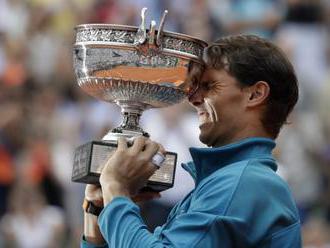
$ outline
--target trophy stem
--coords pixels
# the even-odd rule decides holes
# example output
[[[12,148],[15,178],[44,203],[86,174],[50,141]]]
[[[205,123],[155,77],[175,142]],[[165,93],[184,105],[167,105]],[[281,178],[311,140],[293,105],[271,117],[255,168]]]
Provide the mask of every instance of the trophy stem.
[[[142,103],[135,102],[129,101],[116,101],[117,105],[121,106],[121,112],[123,116],[123,119],[121,125],[111,130],[111,132],[106,135],[103,139],[108,140],[116,139],[119,137],[132,137],[142,135],[148,137],[149,137],[149,134],[142,129],[139,124],[139,121],[143,111],[147,108],[147,105]]]
[[[143,133],[143,131],[141,127],[139,126],[139,122],[142,112],[143,111],[138,111],[130,109],[122,109],[123,120],[120,126],[121,127],[115,128],[121,130],[121,132],[124,130],[126,130],[138,132]],[[114,129],[113,132],[116,132]]]

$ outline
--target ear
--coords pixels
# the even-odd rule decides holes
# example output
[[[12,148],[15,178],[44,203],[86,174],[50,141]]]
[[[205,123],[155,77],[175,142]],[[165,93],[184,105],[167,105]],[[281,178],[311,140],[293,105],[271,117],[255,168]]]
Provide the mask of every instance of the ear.
[[[270,92],[270,88],[268,83],[264,81],[258,81],[258,82],[248,88],[247,95],[247,107],[254,107],[262,105],[266,102],[267,97],[269,97]]]

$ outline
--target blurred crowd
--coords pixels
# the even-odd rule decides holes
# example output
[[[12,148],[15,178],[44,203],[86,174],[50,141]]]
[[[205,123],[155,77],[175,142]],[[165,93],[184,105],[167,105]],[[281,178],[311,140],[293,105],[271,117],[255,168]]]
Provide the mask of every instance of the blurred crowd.
[[[280,164],[279,173],[290,185],[297,203],[303,225],[304,247],[330,247],[330,0],[182,0],[178,1],[156,0],[0,0],[0,247],[44,248],[49,247],[78,247],[82,229],[82,212],[81,205],[84,194],[84,185],[71,182],[72,162],[75,147],[88,141],[102,138],[106,132],[120,123],[120,110],[115,105],[101,102],[88,96],[78,87],[73,73],[72,58],[75,25],[85,23],[112,23],[132,25],[140,25],[140,11],[144,6],[148,7],[147,22],[154,18],[158,23],[163,10],[168,9],[169,13],[165,26],[166,30],[188,34],[209,42],[226,35],[242,33],[254,34],[270,39],[281,47],[289,57],[295,67],[300,84],[300,99],[298,105],[279,138],[275,154]],[[162,199],[141,206],[150,229],[161,223],[168,210],[181,198],[193,188],[193,180],[180,168],[180,163],[191,159],[187,147],[203,145],[198,141],[198,123],[193,111],[186,102],[169,108],[146,111],[142,117],[142,126],[157,141],[163,144],[167,150],[178,152],[175,188],[162,193]]]

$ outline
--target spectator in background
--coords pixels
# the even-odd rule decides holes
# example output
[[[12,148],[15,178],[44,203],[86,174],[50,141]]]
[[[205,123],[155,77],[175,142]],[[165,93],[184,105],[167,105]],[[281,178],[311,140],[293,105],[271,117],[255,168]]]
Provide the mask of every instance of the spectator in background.
[[[27,39],[27,67],[30,73],[30,77],[38,84],[46,84],[50,82],[49,78],[53,78],[56,74],[56,71],[55,71],[58,59],[61,49],[61,37],[57,36],[54,31],[52,24],[53,13],[48,11],[47,9],[38,9],[39,12],[35,14],[33,19],[31,20],[33,24],[30,28],[29,32],[29,39]]]
[[[330,67],[329,69],[329,74],[322,90],[320,94],[317,102],[317,106],[316,110],[317,110],[322,124],[322,128],[320,130],[324,136],[324,144],[322,148],[319,152],[319,156],[322,167],[320,171],[323,177],[323,184],[324,188],[323,193],[321,204],[325,207],[325,218],[327,223],[330,230],[330,221],[330,116],[329,112],[330,100]]]
[[[314,111],[318,106],[320,110],[326,106],[320,107],[317,103],[323,91],[327,88],[325,84],[326,76],[329,72],[329,65],[327,59],[327,52],[329,44],[327,30],[325,24],[325,15],[326,7],[323,1],[315,0],[289,0],[285,17],[282,24],[278,29],[275,38],[279,45],[286,51],[295,67],[300,84],[301,99],[298,105],[296,112],[292,117],[295,124],[285,130],[279,140],[280,147],[279,158],[283,165],[287,180],[291,186],[300,212],[301,218],[303,222],[313,217],[313,213],[320,205],[322,201],[324,189],[323,179],[325,174],[323,170],[322,154],[328,142],[324,132],[324,119],[320,118],[319,111]]]
[[[27,184],[17,184],[11,192],[8,213],[3,218],[0,223],[0,230],[4,238],[5,247],[30,248],[56,248],[63,244],[65,231],[64,220],[64,216],[62,210],[59,209],[52,206],[47,205],[43,195],[39,189]]]
[[[314,113],[307,113],[294,113],[291,118],[292,125],[283,130],[278,139],[279,147],[277,157],[281,165],[282,175],[288,183],[292,189],[293,194],[299,210],[302,223],[308,220],[313,210],[319,206],[322,193],[322,177],[320,173],[320,165],[319,161],[315,161],[315,155],[321,150],[324,139],[321,132],[322,128],[319,121],[318,116]]]
[[[208,6],[207,1],[201,0],[191,0],[189,4],[190,4],[190,8],[187,8],[185,12],[186,15],[182,15],[181,17],[182,29],[183,32],[202,39],[209,41],[212,39],[211,34],[212,32],[210,28],[211,19],[210,18],[210,14]],[[195,18],[190,18],[193,16]]]
[[[93,11],[91,13],[90,18],[87,23],[113,23],[113,20],[116,20],[120,14],[118,10],[118,2],[114,0],[102,0],[98,1],[95,1],[93,6],[92,7]]]
[[[2,81],[3,74],[5,70],[7,61],[6,62],[5,45],[5,36],[1,29],[0,30],[0,80]]]
[[[306,248],[329,248],[330,246],[330,238],[329,234],[330,232],[329,227],[325,221],[319,217],[309,220],[304,226],[302,232],[303,230],[303,247]]]
[[[222,24],[223,31],[228,34],[254,34],[266,38],[271,38],[275,29],[276,29],[281,20],[284,13],[283,3],[279,0],[224,0],[220,5],[218,0],[208,0],[211,14]]]
[[[28,72],[25,66],[26,58],[25,60],[26,51],[25,47],[22,47],[20,43],[16,40],[11,40],[5,37],[3,44],[5,50],[2,73],[0,74],[0,78],[4,84],[11,88],[15,88],[15,86],[22,86],[26,81],[28,76]],[[20,90],[17,87],[16,90]]]
[[[9,39],[19,40],[21,42],[25,42],[24,40],[26,36],[27,29],[29,24],[30,13],[26,1],[14,0],[2,0],[0,3],[0,32],[5,32]]]
[[[11,187],[16,177],[16,173],[17,173],[15,165],[17,157],[19,153],[20,149],[22,149],[25,137],[22,131],[22,120],[23,116],[21,107],[19,103],[10,101],[7,99],[1,99],[0,110],[0,177],[0,217],[5,213],[7,206],[8,194]],[[10,90],[6,87],[0,85],[0,91],[6,90],[7,95]],[[15,93],[11,96],[14,97]]]
[[[325,14],[327,9],[321,0],[289,0],[286,13],[282,24],[278,29],[275,36],[275,39],[279,45],[289,56],[296,69],[298,78],[300,83],[301,95],[301,99],[299,107],[308,110],[313,109],[315,101],[326,78],[328,70],[327,56],[328,46],[328,36],[325,21]]]

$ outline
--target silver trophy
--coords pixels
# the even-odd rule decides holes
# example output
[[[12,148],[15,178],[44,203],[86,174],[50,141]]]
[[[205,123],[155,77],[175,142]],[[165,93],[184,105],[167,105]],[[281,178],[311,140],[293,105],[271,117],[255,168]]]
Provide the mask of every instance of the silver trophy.
[[[111,155],[115,151],[118,138],[123,136],[129,140],[139,135],[150,136],[139,125],[139,120],[142,113],[145,109],[166,107],[181,102],[186,96],[185,81],[190,61],[199,62],[207,43],[203,41],[186,35],[163,31],[165,18],[168,12],[164,12],[157,31],[155,20],[151,21],[150,28],[146,29],[145,14],[147,9],[143,8],[141,12],[142,21],[140,27],[135,27],[123,25],[103,24],[89,24],[79,25],[75,28],[76,34],[76,41],[73,54],[74,68],[78,84],[87,94],[104,101],[115,103],[120,106],[123,119],[121,125],[107,133],[101,141],[92,141],[77,148],[74,157],[72,180],[78,182],[98,184],[101,170]],[[155,191],[160,191],[173,187],[177,154],[167,151],[163,165],[150,177],[146,187]]]

